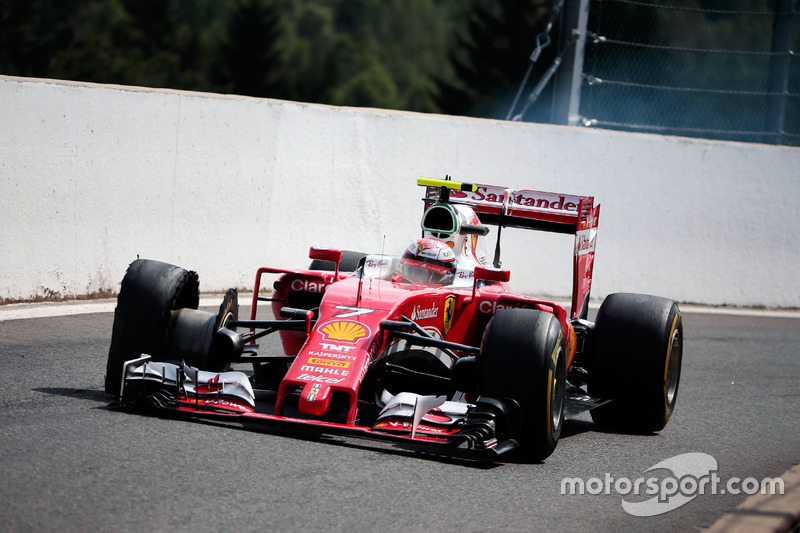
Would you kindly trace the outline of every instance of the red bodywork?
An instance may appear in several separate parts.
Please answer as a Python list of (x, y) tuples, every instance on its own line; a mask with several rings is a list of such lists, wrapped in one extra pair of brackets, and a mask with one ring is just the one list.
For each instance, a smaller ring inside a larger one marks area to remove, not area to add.
[[(250, 321), (232, 319), (232, 327), (250, 328), (250, 334), (240, 335), (223, 324), (215, 334), (240, 350), (230, 362), (254, 362), (253, 382), (277, 383), (275, 404), (259, 405), (249, 377), (241, 372), (219, 373), (199, 383), (188, 393), (183, 381), (188, 372), (199, 373), (185, 366), (163, 366), (178, 376), (168, 387), (165, 378), (130, 378), (134, 388), (158, 387), (177, 391), (173, 408), (189, 416), (251, 419), (281, 424), (316, 426), (320, 428), (405, 441), (413, 440), (499, 452), (515, 447), (514, 438), (496, 439), (494, 416), (513, 417), (513, 406), (502, 405), (502, 399), (473, 397), (480, 392), (472, 385), (480, 362), (484, 332), (495, 313), (506, 308), (534, 309), (554, 315), (564, 331), (567, 372), (575, 359), (577, 319), (585, 318), (591, 284), (599, 208), (587, 197), (420, 179), (418, 183), (427, 187), (423, 200), (430, 218), (423, 217), (423, 232), (439, 236), (450, 231), (452, 249), (462, 254), (449, 285), (427, 285), (413, 282), (395, 269), (399, 259), (383, 255), (363, 256), (356, 271), (340, 271), (343, 251), (311, 248), (310, 259), (333, 262), (333, 270), (289, 270), (265, 267), (256, 272)], [(556, 303), (517, 294), (509, 286), (509, 271), (486, 267), (482, 239), (488, 232), (487, 226), (498, 226), (498, 244), (494, 264), (499, 265), (499, 233), (505, 226), (575, 235), (571, 311)], [(285, 355), (257, 355), (256, 339), (278, 330)], [(223, 395), (225, 380), (235, 380), (249, 395)], [(262, 277), (266, 274), (279, 274), (269, 298), (263, 296)], [(258, 317), (259, 302), (269, 299), (275, 320), (263, 320)], [(366, 404), (368, 409), (379, 409), (366, 425), (361, 425), (359, 407)], [(380, 375), (392, 380), (397, 374), (404, 389), (391, 390)], [(453, 216), (442, 228), (431, 227), (438, 215)], [(160, 407), (164, 394), (152, 396)], [(146, 366), (132, 372), (147, 374)]]
[[(279, 387), (276, 414), (280, 414), (281, 405), (288, 395), (300, 389), (299, 409), (305, 414), (321, 415), (328, 410), (332, 393), (341, 391), (351, 398), (347, 422), (353, 423), (356, 416), (356, 399), (361, 382), (373, 361), (389, 347), (390, 341), (381, 328), (381, 321), (416, 317), (415, 322), (425, 329), (437, 333), (446, 341), (479, 347), (484, 328), (495, 312), (506, 307), (531, 308), (553, 313), (557, 317), (565, 332), (568, 349), (568, 366), (573, 360), (575, 349), (575, 335), (564, 308), (555, 303), (514, 294), (504, 281), (475, 290), (429, 287), (383, 280), (365, 281), (349, 273), (336, 282), (334, 274), (309, 271), (286, 273), (275, 282), (272, 307), (276, 316), (280, 316), (280, 310), (299, 289), (311, 287), (324, 293), (321, 303), (317, 323), (308, 336), (292, 331), (280, 331), (285, 353), (296, 357)], [(261, 276), (266, 273), (282, 273), (277, 269), (261, 268), (257, 273), (256, 290), (260, 285)], [(258, 302), (255, 291), (251, 319), (256, 319)]]
[[(486, 224), (544, 230), (575, 235), (572, 308), (570, 316), (560, 304), (515, 294), (508, 284), (508, 272), (476, 267), (473, 287), (422, 286), (404, 282), (373, 278), (366, 279), (353, 273), (340, 273), (338, 269), (339, 251), (311, 249), (311, 258), (335, 261), (337, 268), (332, 272), (262, 268), (256, 274), (251, 320), (256, 320), (263, 274), (282, 274), (274, 284), (272, 311), (278, 318), (283, 307), (299, 307), (295, 302), (318, 301), (319, 309), (313, 328), (309, 313), (307, 332), (280, 331), (285, 354), (295, 358), (279, 386), (275, 414), (280, 416), (285, 401), (292, 394), (299, 393), (298, 408), (305, 415), (316, 418), (327, 412), (336, 393), (346, 395), (349, 405), (346, 424), (355, 424), (359, 389), (372, 364), (398, 341), (382, 329), (382, 322), (410, 319), (439, 339), (479, 348), (485, 327), (496, 311), (509, 307), (538, 309), (555, 315), (565, 332), (567, 351), (567, 369), (572, 364), (576, 347), (576, 335), (570, 320), (580, 317), (590, 292), (599, 206), (593, 206), (593, 198), (480, 185), (469, 191), (451, 190), (450, 202), (468, 204)], [(424, 200), (427, 205), (436, 202), (438, 186), (428, 186)], [(479, 280), (489, 280), (494, 282), (478, 287)], [(468, 355), (454, 348), (456, 357)]]

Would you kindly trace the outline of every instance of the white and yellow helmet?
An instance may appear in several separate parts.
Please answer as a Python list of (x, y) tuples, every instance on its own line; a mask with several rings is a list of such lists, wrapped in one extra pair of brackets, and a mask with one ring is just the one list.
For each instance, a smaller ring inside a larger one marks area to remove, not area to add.
[(461, 266), (486, 265), (485, 241), (486, 227), (482, 225), (476, 213), (468, 205), (438, 202), (426, 209), (421, 224), (424, 238), (431, 238), (443, 241), (452, 249)]

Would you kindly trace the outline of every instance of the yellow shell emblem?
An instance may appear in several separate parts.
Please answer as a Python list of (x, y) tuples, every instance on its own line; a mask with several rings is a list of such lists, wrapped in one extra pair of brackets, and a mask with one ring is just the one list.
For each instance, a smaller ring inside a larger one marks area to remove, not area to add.
[(325, 324), (320, 330), (327, 340), (335, 340), (340, 341), (353, 342), (368, 335), (368, 331), (366, 327), (356, 322), (348, 321), (336, 321)]

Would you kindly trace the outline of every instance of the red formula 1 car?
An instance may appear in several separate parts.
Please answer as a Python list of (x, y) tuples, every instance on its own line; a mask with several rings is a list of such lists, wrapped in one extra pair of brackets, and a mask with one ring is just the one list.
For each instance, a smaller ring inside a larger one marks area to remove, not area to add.
[[(138, 260), (131, 264), (120, 287), (107, 366), (106, 388), (125, 407), (165, 410), (187, 416), (314, 427), (323, 432), (350, 434), (432, 446), (469, 449), (492, 456), (519, 447), (530, 460), (542, 460), (554, 452), (565, 418), (589, 409), (595, 423), (625, 431), (654, 432), (666, 426), (675, 405), (682, 359), (682, 321), (677, 304), (664, 298), (635, 294), (612, 294), (602, 303), (594, 323), (587, 320), (599, 211), (593, 198), (420, 178), (425, 189), (422, 238), (409, 245), (401, 256), (373, 255), (311, 247), (308, 270), (258, 269), (249, 320), (239, 318), (236, 290), (228, 290), (217, 314), (198, 310), (198, 274), (157, 261)], [(510, 271), (499, 269), (500, 231), (507, 226), (575, 235), (571, 312), (556, 303), (518, 294), (509, 287)], [(277, 331), (284, 353), (262, 354), (256, 341)], [(488, 266), (483, 244), (491, 225), (498, 228), (494, 267)], [(264, 274), (278, 274), (272, 293), (266, 296), (260, 283)], [(265, 320), (257, 314), (270, 302), (272, 316)]]

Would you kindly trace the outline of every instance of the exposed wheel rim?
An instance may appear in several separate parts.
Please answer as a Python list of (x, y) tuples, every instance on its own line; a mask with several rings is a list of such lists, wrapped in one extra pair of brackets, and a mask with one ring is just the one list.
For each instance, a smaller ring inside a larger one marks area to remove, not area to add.
[(668, 356), (669, 360), (667, 364), (667, 374), (665, 378), (665, 389), (667, 405), (672, 406), (675, 400), (678, 387), (680, 373), (682, 354), (682, 342), (680, 329), (676, 328), (672, 334)]
[(229, 289), (225, 295), (219, 309), (216, 329), (225, 328), (236, 330), (236, 328), (230, 328), (227, 324), (238, 319), (238, 295), (236, 289)]
[(228, 323), (234, 320), (235, 320), (234, 316), (232, 312), (228, 312), (223, 318), (219, 326), (221, 328), (228, 328)]
[(565, 398), (565, 365), (561, 364), (562, 360), (564, 356), (563, 349), (559, 346), (555, 368), (555, 373), (551, 387), (550, 409), (551, 425), (554, 434), (558, 436), (563, 420), (563, 409)]

